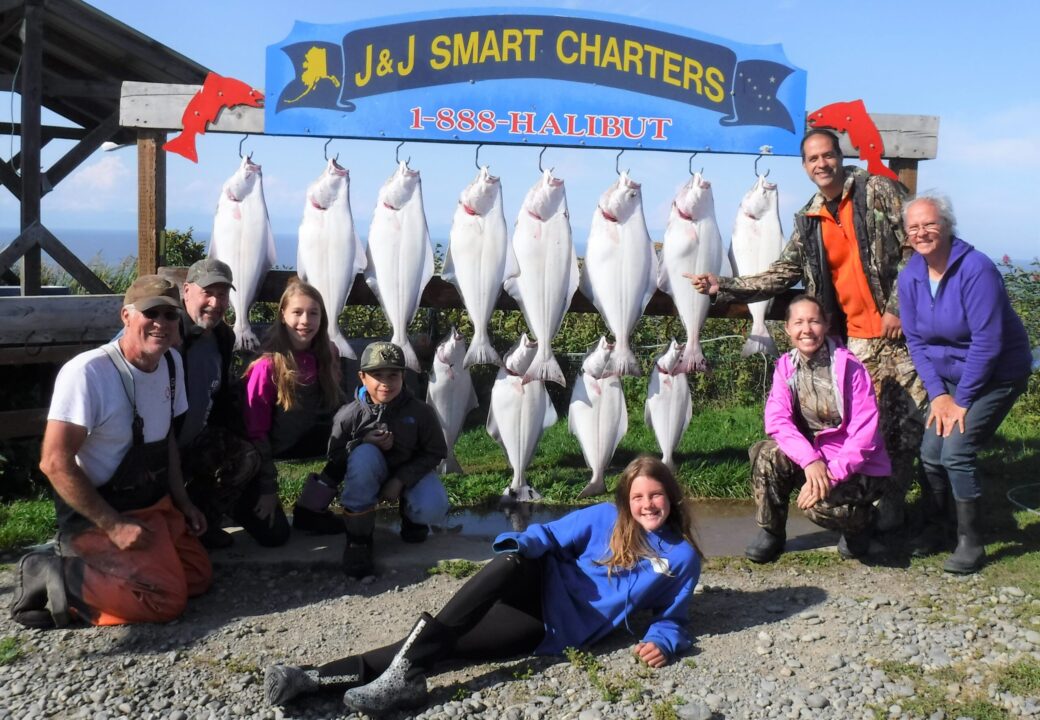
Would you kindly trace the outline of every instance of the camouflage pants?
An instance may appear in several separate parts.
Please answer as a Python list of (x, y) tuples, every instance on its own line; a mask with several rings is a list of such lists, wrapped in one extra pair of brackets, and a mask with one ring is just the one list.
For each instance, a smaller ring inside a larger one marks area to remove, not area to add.
[(864, 365), (873, 381), (878, 404), (881, 429), (886, 448), (892, 461), (893, 475), (879, 504), (878, 529), (884, 531), (895, 529), (902, 525), (904, 520), (905, 495), (914, 479), (914, 463), (919, 454), (924, 430), (924, 421), (928, 398), (911, 360), (905, 340), (848, 338), (848, 348)]
[(181, 449), (181, 462), (186, 488), (193, 503), (213, 522), (218, 522), (223, 515), (231, 515), (233, 507), (245, 489), (256, 476), (260, 466), (260, 454), (252, 443), (223, 428), (208, 426), (186, 447)]
[[(757, 525), (781, 536), (785, 531), (791, 494), (805, 483), (804, 471), (784, 454), (774, 440), (768, 439), (757, 443), (749, 449), (752, 485), (757, 508), (756, 515)], [(888, 478), (853, 474), (843, 482), (832, 487), (829, 495), (804, 513), (812, 522), (827, 529), (853, 534), (863, 531), (870, 525), (874, 515), (873, 503), (880, 498), (888, 482)]]

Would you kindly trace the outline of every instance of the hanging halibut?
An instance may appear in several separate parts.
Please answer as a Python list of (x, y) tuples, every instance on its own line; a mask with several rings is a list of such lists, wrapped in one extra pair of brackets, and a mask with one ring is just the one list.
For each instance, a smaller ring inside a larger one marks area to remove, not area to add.
[(340, 329), (338, 318), (357, 275), (365, 269), (367, 262), (364, 250), (355, 232), (349, 198), (349, 173), (333, 159), (329, 159), (326, 171), (307, 188), (303, 217), (298, 234), (297, 273), (301, 279), (315, 287), (321, 294), (328, 314), (330, 339), (336, 344), (341, 357), (357, 358)]
[(407, 368), (418, 372), (420, 367), (407, 333), (408, 327), (415, 315), (423, 291), (433, 274), (434, 261), (423, 204), (419, 171), (411, 170), (403, 160), (392, 176), (384, 183), (379, 192), (368, 238), (366, 282), (378, 299), (393, 330), (391, 341), (403, 349)]
[(466, 347), (464, 338), (453, 325), (446, 338), (436, 349), (429, 378), (427, 400), (437, 416), (444, 434), (447, 448), (447, 455), (439, 469), (439, 473), (461, 473), (462, 469), (455, 456), (454, 447), (468, 413), (479, 405), (469, 371), (464, 366)]
[(639, 363), (630, 347), (630, 335), (656, 289), (658, 274), (658, 262), (644, 217), (640, 186), (622, 172), (615, 183), (603, 193), (593, 214), (585, 258), (581, 273), (580, 289), (596, 306), (616, 340), (607, 373), (636, 376), (643, 375)]
[(654, 432), (662, 453), (662, 459), (668, 467), (674, 470), (673, 454), (688, 426), (692, 417), (692, 403), (686, 376), (679, 369), (684, 348), (673, 339), (664, 354), (657, 358), (650, 376), (644, 415), (645, 422)]
[(497, 302), (512, 253), (503, 207), (501, 185), (498, 178), (491, 175), (485, 165), (473, 181), (462, 191), (453, 219), (442, 277), (457, 287), (474, 327), (473, 341), (463, 363), (467, 368), (475, 364), (501, 364), (501, 359), (492, 346), (488, 334), (488, 323)]
[(538, 442), (544, 431), (556, 422), (557, 416), (543, 383), (538, 381), (524, 383), (522, 376), (539, 352), (538, 343), (531, 343), (524, 333), (518, 342), (508, 353), (492, 387), (487, 429), (489, 435), (501, 445), (513, 470), (513, 478), (502, 494), (502, 502), (533, 502), (541, 499), (541, 495), (527, 484), (524, 473), (534, 454)]
[(700, 173), (696, 173), (678, 191), (673, 201), (663, 243), (660, 267), (659, 288), (672, 296), (678, 313), (687, 333), (687, 342), (677, 372), (703, 371), (709, 369), (700, 344), (700, 334), (708, 314), (710, 298), (697, 292), (683, 274), (720, 273), (724, 257), (723, 244), (716, 219), (711, 184), (703, 179)]
[[(764, 271), (780, 256), (784, 242), (778, 206), (778, 193), (776, 184), (767, 182), (764, 175), (758, 177), (755, 184), (742, 199), (734, 224), (730, 252), (733, 274), (739, 276), (756, 274)], [(765, 317), (769, 301), (761, 301), (747, 304), (753, 323), (748, 339), (743, 347), (741, 355), (745, 357), (757, 353), (778, 356), (778, 350), (765, 324)]]
[(562, 371), (553, 354), (551, 345), (578, 285), (579, 278), (576, 254), (573, 247), (564, 181), (553, 177), (550, 170), (545, 170), (542, 176), (527, 193), (515, 225), (512, 244), (517, 266), (508, 272), (504, 287), (520, 306), (528, 326), (537, 337), (538, 353), (524, 375), (523, 382), (550, 381), (567, 386)]
[(230, 303), (235, 312), (235, 350), (255, 351), (261, 346), (249, 323), (249, 310), (268, 271), (276, 262), (273, 231), (269, 218), (263, 191), (261, 166), (251, 161), (251, 155), (242, 159), (239, 169), (222, 185), (210, 243), (209, 256), (225, 262), (231, 269), (235, 282), (230, 292)]
[(627, 408), (620, 377), (607, 370), (611, 364), (611, 354), (617, 348), (608, 343), (605, 337), (601, 337), (597, 345), (586, 357), (582, 365), (580, 374), (575, 382), (570, 401), (568, 425), (570, 432), (577, 438), (587, 464), (592, 471), (592, 477), (578, 497), (584, 498), (606, 493), (605, 472), (619, 443), (627, 432), (628, 426)]

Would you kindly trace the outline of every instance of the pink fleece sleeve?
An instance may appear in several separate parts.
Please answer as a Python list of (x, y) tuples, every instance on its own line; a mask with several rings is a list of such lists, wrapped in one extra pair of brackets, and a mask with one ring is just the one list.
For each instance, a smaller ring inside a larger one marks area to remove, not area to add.
[(273, 365), (270, 357), (264, 356), (249, 369), (246, 378), (245, 404), (242, 412), (247, 435), (250, 440), (257, 440), (266, 437), (271, 428), (276, 402), (277, 392), (273, 377)]
[(828, 468), (835, 480), (834, 485), (844, 480), (850, 475), (860, 471), (869, 462), (874, 461), (878, 465), (879, 455), (888, 459), (879, 428), (879, 415), (871, 379), (865, 367), (850, 357), (847, 363), (849, 382), (844, 392), (847, 399), (845, 432), (846, 436), (839, 450), (828, 461)]
[(823, 457), (797, 427), (794, 418), (794, 408), (791, 391), (787, 384), (782, 365), (786, 359), (783, 355), (777, 362), (771, 389), (765, 405), (765, 430), (777, 443), (781, 451), (800, 467), (804, 468)]

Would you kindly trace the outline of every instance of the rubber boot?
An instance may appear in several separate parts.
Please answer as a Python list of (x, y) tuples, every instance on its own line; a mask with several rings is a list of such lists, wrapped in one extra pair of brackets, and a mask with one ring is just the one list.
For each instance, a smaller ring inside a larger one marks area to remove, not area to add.
[(16, 586), (11, 607), (11, 618), (25, 627), (36, 628), (66, 627), (71, 621), (65, 589), (62, 559), (52, 546), (28, 553), (22, 557), (17, 566)]
[(343, 702), (352, 711), (375, 715), (397, 710), (417, 709), (427, 701), (427, 687), (425, 673), (439, 657), (443, 656), (455, 640), (455, 632), (424, 612), (385, 671), (371, 683), (345, 691)]
[(405, 503), (403, 499), (399, 506), (399, 511), (401, 523), (400, 534), (403, 541), (407, 543), (421, 543), (425, 541), (429, 533), (429, 525), (416, 523), (407, 517), (405, 509)]
[(786, 533), (782, 529), (778, 534), (765, 528), (760, 528), (757, 534), (745, 549), (745, 556), (753, 562), (761, 564), (774, 562), (782, 554), (786, 539)]
[(355, 579), (360, 579), (374, 574), (373, 551), (373, 538), (375, 519), (374, 509), (359, 513), (345, 513), (344, 521), (347, 537), (342, 560), (342, 566), (345, 574)]
[(957, 544), (955, 550), (947, 559), (943, 567), (944, 571), (951, 573), (968, 574), (978, 572), (985, 564), (986, 556), (985, 548), (982, 542), (980, 529), (981, 521), (981, 504), (977, 498), (969, 500), (963, 500), (955, 499), (957, 522)]
[[(276, 664), (268, 667), (265, 673), (264, 688), (265, 696), (269, 705), (284, 705), (301, 695), (310, 694), (333, 688), (343, 689), (360, 685), (373, 679), (370, 672), (366, 678), (365, 665), (359, 656), (338, 661), (334, 664), (349, 666), (341, 669), (347, 671), (334, 675), (322, 675), (320, 670), (311, 666), (297, 666)], [(349, 665), (355, 666), (352, 670)]]
[(335, 488), (323, 482), (318, 474), (309, 474), (299, 497), (293, 508), (293, 528), (299, 531), (323, 535), (343, 533), (344, 525), (328, 508), (336, 493)]
[(931, 484), (922, 497), (924, 504), (924, 526), (919, 534), (910, 540), (910, 552), (913, 557), (926, 557), (942, 551), (950, 550), (952, 525), (951, 518), (951, 494), (945, 478), (940, 478), (941, 483)]

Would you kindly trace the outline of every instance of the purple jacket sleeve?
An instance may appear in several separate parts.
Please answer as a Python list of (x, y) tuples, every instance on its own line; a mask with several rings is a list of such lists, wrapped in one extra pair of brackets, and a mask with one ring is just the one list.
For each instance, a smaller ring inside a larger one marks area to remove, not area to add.
[(988, 260), (984, 263), (972, 263), (971, 272), (963, 279), (961, 300), (971, 333), (971, 342), (954, 399), (957, 405), (964, 408), (970, 407), (981, 389), (991, 378), (1002, 349), (1003, 322), (1001, 296), (1006, 292), (997, 268)]
[(798, 428), (795, 422), (792, 396), (784, 369), (784, 363), (789, 361), (782, 355), (776, 364), (771, 388), (765, 406), (765, 430), (777, 443), (781, 451), (802, 469), (823, 457)]
[(828, 468), (836, 481), (845, 480), (849, 475), (857, 472), (878, 452), (885, 452), (879, 429), (879, 415), (872, 382), (864, 366), (850, 358), (846, 362), (846, 375), (850, 380), (845, 392), (847, 399), (845, 431), (846, 438), (839, 453), (828, 460)]
[(693, 644), (685, 627), (689, 620), (689, 607), (700, 573), (700, 560), (696, 557), (690, 576), (682, 580), (682, 584), (678, 591), (667, 605), (653, 609), (653, 615), (649, 626), (643, 638), (643, 642), (652, 642), (672, 660), (679, 654), (687, 650)]
[(917, 326), (917, 308), (918, 300), (916, 294), (920, 284), (914, 281), (912, 267), (908, 267), (899, 275), (898, 284), (902, 328), (913, 364), (931, 400), (946, 393), (944, 384), (928, 357), (925, 343)]

